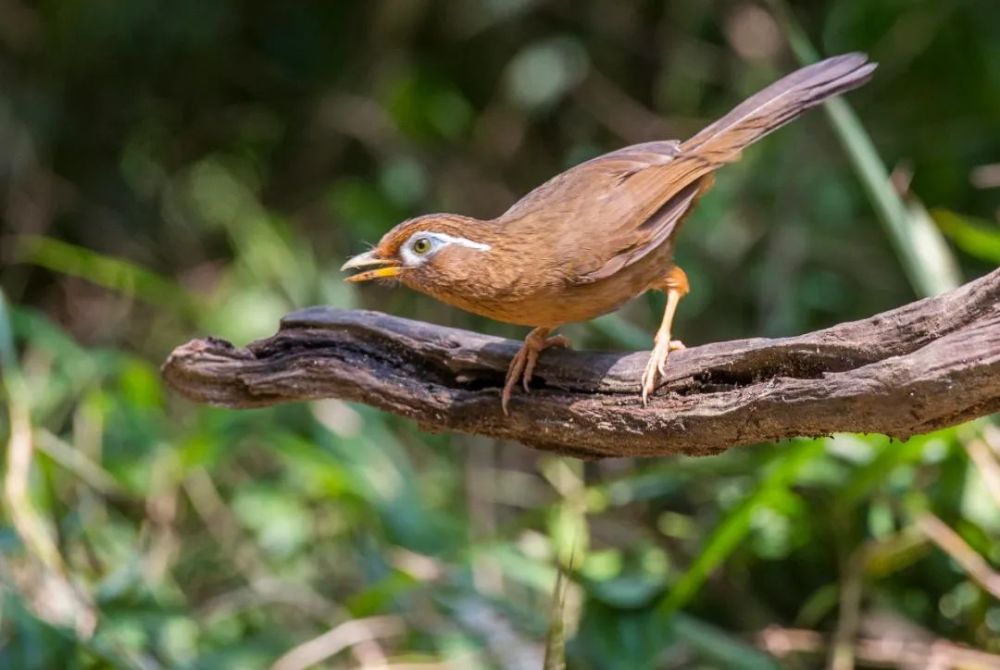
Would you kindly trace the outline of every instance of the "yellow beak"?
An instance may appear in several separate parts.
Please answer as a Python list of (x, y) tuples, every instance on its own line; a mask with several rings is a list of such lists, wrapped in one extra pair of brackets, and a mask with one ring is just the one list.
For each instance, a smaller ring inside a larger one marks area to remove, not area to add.
[(344, 278), (349, 282), (362, 282), (380, 278), (390, 278), (398, 276), (402, 270), (398, 261), (393, 259), (387, 259), (376, 256), (374, 250), (354, 256), (342, 265), (341, 271), (360, 269), (375, 266), (382, 266)]

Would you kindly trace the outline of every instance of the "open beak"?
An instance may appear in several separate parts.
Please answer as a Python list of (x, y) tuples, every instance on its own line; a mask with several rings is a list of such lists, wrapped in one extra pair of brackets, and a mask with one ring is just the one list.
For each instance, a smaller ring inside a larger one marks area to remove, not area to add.
[(362, 269), (371, 267), (375, 268), (344, 278), (349, 282), (362, 282), (380, 278), (390, 278), (398, 276), (402, 269), (397, 260), (378, 257), (374, 250), (354, 256), (341, 266), (341, 271)]

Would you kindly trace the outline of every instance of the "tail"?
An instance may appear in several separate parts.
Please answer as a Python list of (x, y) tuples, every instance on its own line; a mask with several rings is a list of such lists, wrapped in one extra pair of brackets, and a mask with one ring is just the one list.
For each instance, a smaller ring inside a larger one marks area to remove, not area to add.
[(806, 110), (821, 103), (826, 99), (860, 86), (869, 80), (878, 64), (868, 61), (867, 54), (851, 53), (830, 58), (800, 69), (788, 75), (749, 98), (719, 120), (702, 130), (681, 145), (681, 153), (695, 154), (711, 163), (718, 164), (737, 160), (743, 148), (796, 118)]

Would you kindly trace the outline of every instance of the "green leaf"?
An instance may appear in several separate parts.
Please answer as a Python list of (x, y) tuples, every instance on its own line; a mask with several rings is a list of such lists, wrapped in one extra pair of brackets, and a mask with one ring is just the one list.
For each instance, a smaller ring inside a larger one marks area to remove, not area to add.
[(732, 670), (778, 670), (781, 666), (771, 657), (723, 630), (690, 616), (678, 614), (670, 622), (678, 639), (683, 640), (695, 649), (703, 659), (716, 662), (720, 667)]
[(993, 263), (1000, 264), (1000, 225), (989, 221), (961, 215), (943, 208), (932, 209), (931, 215), (941, 229), (955, 244), (958, 248), (972, 256)]
[(667, 616), (684, 607), (696, 594), (709, 575), (737, 548), (749, 532), (755, 512), (764, 505), (776, 494), (786, 492), (800, 470), (811, 460), (823, 454), (824, 440), (801, 440), (794, 443), (785, 454), (777, 458), (769, 474), (761, 480), (754, 491), (730, 511), (712, 533), (702, 551), (663, 598), (658, 607), (660, 613)]

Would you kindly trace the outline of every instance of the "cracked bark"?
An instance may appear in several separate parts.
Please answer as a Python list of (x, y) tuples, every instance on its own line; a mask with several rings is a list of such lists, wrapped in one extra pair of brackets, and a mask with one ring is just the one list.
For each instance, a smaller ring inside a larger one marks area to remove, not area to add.
[(196, 339), (175, 349), (162, 368), (169, 386), (194, 401), (235, 409), (330, 397), (360, 402), (415, 420), (425, 429), (459, 431), (519, 441), (531, 447), (585, 457), (659, 456), (673, 454), (708, 455), (741, 445), (798, 436), (816, 436), (839, 432), (875, 432), (903, 438), (1000, 411), (1000, 269), (955, 290), (865, 319), (794, 337), (775, 339), (757, 338), (704, 345), (671, 354), (665, 382), (644, 408), (639, 399), (639, 380), (648, 352), (606, 353), (548, 349), (540, 359), (530, 394), (514, 393), (509, 418), (501, 412), (499, 394), (508, 362), (521, 343), (373, 312), (312, 308), (286, 315), (277, 334), (242, 348), (214, 338)]

